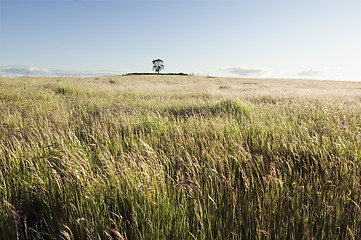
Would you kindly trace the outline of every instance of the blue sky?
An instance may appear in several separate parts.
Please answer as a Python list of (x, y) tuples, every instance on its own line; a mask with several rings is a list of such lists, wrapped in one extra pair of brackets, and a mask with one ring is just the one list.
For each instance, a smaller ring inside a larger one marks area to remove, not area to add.
[(205, 75), (252, 77), (282, 77), (324, 79), (361, 80), (361, 0), (202, 0), (0, 0), (0, 75), (91, 75), (114, 74), (133, 72), (150, 72), (152, 68), (152, 59), (163, 58), (165, 65), (165, 72), (181, 72)]

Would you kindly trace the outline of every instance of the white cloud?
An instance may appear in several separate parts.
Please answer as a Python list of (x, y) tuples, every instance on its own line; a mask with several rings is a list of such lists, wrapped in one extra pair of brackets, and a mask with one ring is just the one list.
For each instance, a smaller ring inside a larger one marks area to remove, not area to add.
[(262, 69), (245, 67), (243, 66), (239, 66), (241, 67), (235, 67), (224, 69), (225, 73), (226, 72), (240, 76), (247, 77), (264, 77), (270, 74), (270, 72), (266, 70)]
[(72, 71), (58, 70), (54, 70), (42, 69), (34, 67), (12, 66), (8, 66), (6, 67), (1, 67), (0, 70), (0, 76), (85, 76), (95, 76), (114, 75), (118, 75), (123, 73), (113, 71), (102, 70), (96, 71)]
[(45, 69), (41, 69), (33, 67), (24, 67), (14, 66), (10, 66), (8, 67), (0, 68), (0, 75), (5, 76), (9, 75), (13, 76), (13, 75), (17, 76), (34, 75), (39, 76), (49, 74), (49, 70)]
[(323, 76), (325, 75), (325, 71), (323, 70), (304, 70), (306, 71), (299, 72), (298, 75), (303, 76), (316, 77)]
[(222, 73), (218, 70), (220, 69), (203, 69), (205, 70), (201, 70), (189, 73), (192, 75), (201, 76), (222, 76)]
[(205, 76), (210, 76), (231, 77), (242, 77), (269, 78), (274, 78), (281, 77), (284, 75), (281, 73), (276, 71), (265, 69), (257, 68), (253, 68), (242, 66), (238, 67), (223, 68), (215, 69), (206, 69), (194, 72), (192, 74), (196, 75)]
[(316, 70), (314, 69), (301, 71), (297, 70), (283, 71), (272, 69), (252, 68), (244, 66), (236, 67), (213, 69), (206, 69), (192, 73), (195, 75), (206, 76), (234, 77), (259, 78), (277, 78), (296, 79), (300, 79), (327, 80), (357, 81), (360, 81), (361, 77), (356, 73), (352, 73), (348, 76), (340, 73), (344, 72), (339, 69), (330, 69)]

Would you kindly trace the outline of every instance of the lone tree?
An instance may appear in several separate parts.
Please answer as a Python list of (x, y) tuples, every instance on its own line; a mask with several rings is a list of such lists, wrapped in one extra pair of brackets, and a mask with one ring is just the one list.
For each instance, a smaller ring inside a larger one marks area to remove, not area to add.
[(153, 70), (157, 72), (159, 74), (160, 71), (164, 69), (164, 65), (163, 60), (159, 59), (154, 60), (152, 61), (153, 63)]

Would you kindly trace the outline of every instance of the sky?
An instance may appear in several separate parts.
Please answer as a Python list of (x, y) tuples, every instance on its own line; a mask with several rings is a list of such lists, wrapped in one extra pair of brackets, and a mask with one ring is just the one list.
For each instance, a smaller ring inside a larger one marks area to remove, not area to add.
[(164, 60), (165, 72), (180, 72), (198, 75), (207, 75), (237, 77), (292, 78), (361, 81), (361, 0), (356, 0), (0, 0), (0, 76), (19, 76), (23, 75), (44, 76), (82, 76), (111, 75), (135, 72), (152, 72), (152, 60), (160, 58)]

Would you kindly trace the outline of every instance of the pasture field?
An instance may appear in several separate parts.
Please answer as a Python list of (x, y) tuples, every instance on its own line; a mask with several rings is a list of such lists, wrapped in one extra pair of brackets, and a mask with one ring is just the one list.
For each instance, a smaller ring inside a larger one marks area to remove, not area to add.
[(343, 82), (277, 79), (246, 79), (186, 76), (147, 75), (143, 76), (121, 76), (90, 78), (0, 77), (0, 239), (253, 239), (361, 239), (361, 82)]

